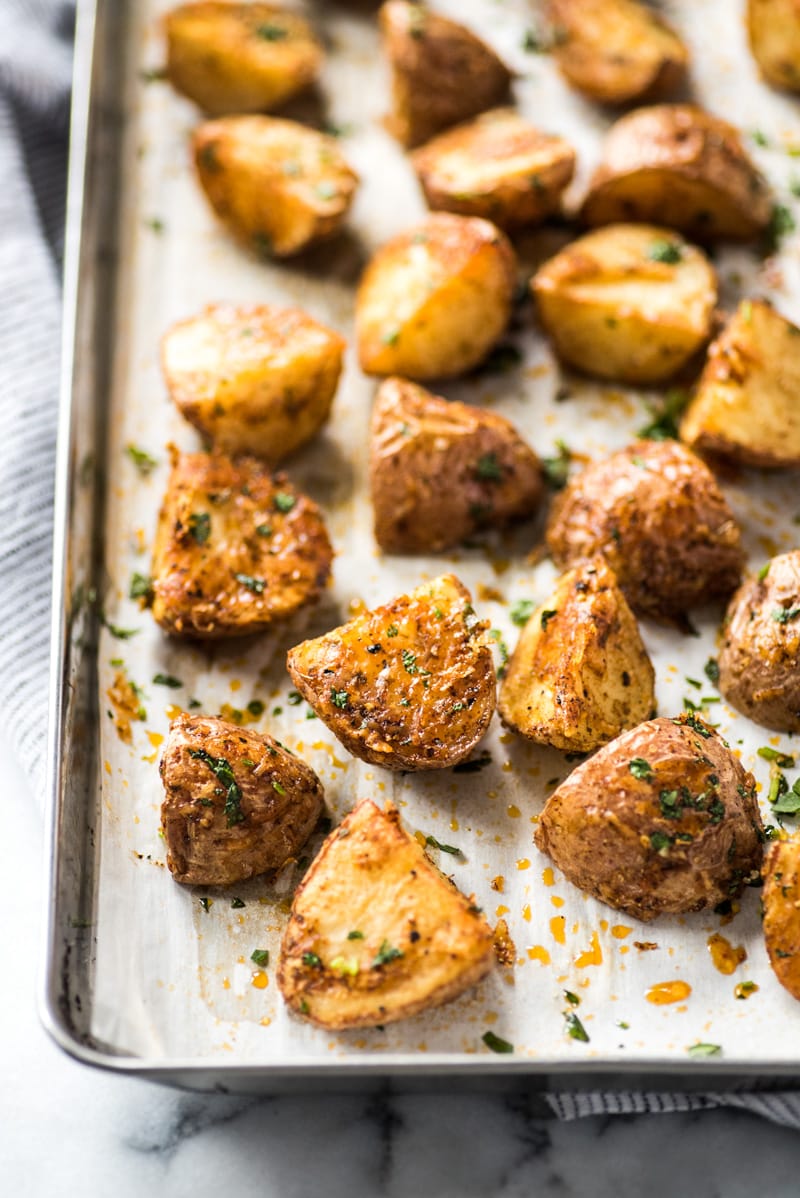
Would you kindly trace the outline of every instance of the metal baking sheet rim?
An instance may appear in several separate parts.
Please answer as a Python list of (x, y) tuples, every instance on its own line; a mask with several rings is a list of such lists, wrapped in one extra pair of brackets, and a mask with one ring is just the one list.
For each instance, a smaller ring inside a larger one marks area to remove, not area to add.
[[(105, 0), (79, 0), (76, 24), (64, 275), (62, 359), (55, 495), (51, 667), (46, 791), (47, 813), (46, 848), (48, 868), (44, 926), (44, 964), (38, 995), (39, 1015), (44, 1028), (58, 1046), (74, 1059), (97, 1068), (194, 1090), (281, 1092), (348, 1089), (368, 1090), (389, 1084), (401, 1090), (454, 1082), (487, 1089), (501, 1085), (532, 1090), (626, 1089), (659, 1086), (687, 1089), (770, 1089), (800, 1084), (800, 1060), (761, 1063), (733, 1059), (697, 1061), (691, 1067), (660, 1057), (630, 1061), (537, 1062), (531, 1059), (455, 1061), (447, 1054), (384, 1054), (329, 1062), (299, 1059), (291, 1065), (223, 1065), (203, 1059), (176, 1058), (166, 1062), (105, 1051), (77, 1028), (75, 1016), (92, 997), (71, 992), (72, 956), (91, 951), (77, 921), (65, 913), (65, 875), (72, 865), (63, 829), (81, 815), (67, 791), (67, 762), (75, 752), (74, 729), (68, 727), (68, 702), (78, 691), (72, 659), (71, 623), (77, 617), (69, 591), (70, 540), (76, 533), (78, 375), (88, 367), (80, 334), (104, 304), (96, 273), (108, 232), (97, 215), (97, 193), (109, 204), (113, 194), (113, 170), (107, 145), (104, 157), (100, 149), (114, 122), (112, 51), (122, 40), (111, 35), (124, 19), (125, 6)], [(92, 830), (84, 820), (82, 850), (86, 853)], [(96, 419), (98, 412), (98, 386), (89, 398)], [(94, 649), (89, 645), (78, 665), (85, 667)]]

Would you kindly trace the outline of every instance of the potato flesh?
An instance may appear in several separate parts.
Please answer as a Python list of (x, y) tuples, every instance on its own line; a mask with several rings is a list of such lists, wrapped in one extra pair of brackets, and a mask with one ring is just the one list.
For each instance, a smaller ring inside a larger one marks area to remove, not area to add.
[(573, 884), (612, 907), (646, 922), (664, 914), (696, 911), (740, 894), (744, 881), (756, 875), (761, 863), (763, 834), (754, 780), (722, 740), (696, 716), (684, 716), (677, 720), (658, 718), (622, 734), (573, 771), (549, 799), (537, 825), (535, 841)]
[[(542, 265), (531, 283), (541, 321), (560, 359), (594, 376), (638, 383), (662, 381), (672, 376), (708, 338), (717, 297), (715, 271), (701, 251), (685, 242), (671, 230), (647, 225), (611, 225), (581, 237)], [(653, 260), (663, 246), (671, 246), (680, 257), (677, 263)]]
[[(283, 866), (306, 843), (322, 811), (324, 791), (314, 771), (270, 737), (232, 725), (216, 717), (181, 715), (172, 723), (159, 768), (165, 791), (161, 814), (169, 870), (177, 882), (194, 885), (227, 885)], [(224, 772), (221, 778), (212, 765)]]
[(356, 299), (356, 334), (361, 368), (371, 375), (399, 375), (418, 380), (457, 376), (470, 370), (480, 363), (503, 332), (510, 318), (515, 280), (515, 256), (506, 238), (495, 226), (484, 220), (443, 213), (430, 216), (425, 222), (391, 240), (378, 251), (363, 276)]
[(593, 226), (628, 220), (662, 224), (704, 241), (722, 238), (749, 240), (761, 234), (770, 222), (772, 201), (768, 185), (747, 156), (735, 127), (693, 105), (656, 105), (636, 110), (617, 121), (605, 139), (601, 163), (594, 172), (581, 211), (582, 220)]
[(532, 613), (513, 652), (501, 685), (498, 707), (504, 724), (532, 740), (569, 752), (589, 752), (655, 714), (654, 672), (633, 615), (611, 569), (600, 558), (574, 568), (560, 578), (552, 595)]
[(294, 647), (287, 656), (287, 667), (297, 689), (352, 755), (391, 770), (442, 769), (466, 759), (489, 727), (496, 700), (496, 677), (485, 625), (473, 612), (469, 592), (453, 575), (444, 575), (385, 605), (365, 613), (325, 635)]
[(318, 1026), (336, 1030), (381, 1025), (408, 1017), (451, 1000), (477, 983), (495, 967), (492, 932), (478, 908), (432, 865), (418, 842), (401, 828), (397, 810), (389, 805), (384, 812), (369, 800), (361, 802), (331, 834), (297, 890), (280, 954), (277, 985), (290, 1008)]
[(538, 458), (507, 420), (486, 410), (443, 399), (405, 380), (388, 378), (379, 388), (373, 409), (370, 454), (370, 483), (377, 542), (388, 553), (439, 552), (460, 542), (481, 527), (502, 525), (513, 519), (531, 515), (541, 500), (543, 488), (541, 466)]
[(389, 128), (405, 147), (418, 146), (444, 129), (495, 106), (506, 98), (511, 78), (508, 68), (488, 46), (463, 26), (428, 10), (423, 5), (391, 0), (382, 6), (379, 17), (384, 49), (391, 69), (392, 111)]
[(743, 463), (763, 467), (800, 466), (800, 330), (762, 301), (752, 300), (741, 304), (720, 337), (710, 346), (708, 359), (695, 396), (685, 414), (681, 426), (681, 438), (695, 449), (720, 454)]
[(777, 731), (800, 732), (800, 549), (770, 559), (764, 577), (747, 579), (731, 601), (723, 626), (723, 639), (719, 659), (719, 687), (726, 700), (758, 724)]
[(553, 504), (546, 533), (548, 546), (557, 565), (564, 567), (600, 554), (615, 573), (628, 602), (636, 613), (668, 621), (682, 618), (691, 609), (715, 598), (728, 597), (738, 584), (744, 562), (740, 529), (708, 466), (676, 441), (638, 441), (605, 459), (592, 463), (573, 479)]
[(268, 306), (232, 307), (212, 304), (195, 317), (172, 326), (162, 341), (162, 365), (170, 394), (180, 411), (216, 448), (229, 453), (252, 453), (274, 464), (282, 460), (310, 440), (327, 419), (339, 377), (345, 343), (338, 334), (315, 321), (299, 309), (282, 309)]
[(276, 6), (259, 3), (250, 4), (202, 2), (184, 4), (170, 11), (165, 18), (167, 45), (167, 70), (171, 83), (211, 115), (267, 111), (280, 105), (313, 82), (319, 72), (323, 58), (322, 49), (305, 19)]
[(315, 602), (329, 577), (333, 552), (319, 510), (311, 500), (295, 492), (284, 475), (273, 476), (255, 458), (230, 458), (221, 454), (184, 454), (175, 458), (159, 518), (153, 550), (152, 570), (154, 598), (152, 610), (155, 620), (171, 635), (214, 639), (255, 633)]
[(800, 3), (796, 0), (748, 0), (747, 18), (750, 47), (764, 78), (773, 85), (791, 91), (800, 91)]
[(291, 256), (338, 231), (347, 215), (359, 179), (342, 156), (335, 139), (292, 121), (263, 116), (232, 116), (206, 122), (195, 130), (193, 141), (195, 162), (200, 182), (218, 218), (236, 235), (259, 253), (281, 257)]
[(771, 966), (781, 985), (796, 999), (800, 999), (800, 840), (791, 839), (772, 843), (767, 851), (763, 872), (764, 884), (762, 896), (764, 938)]
[(553, 52), (560, 69), (571, 84), (589, 96), (604, 103), (616, 104), (663, 94), (675, 87), (683, 78), (689, 58), (687, 48), (671, 27), (656, 14), (632, 0), (549, 0), (549, 16), (558, 33)]
[(503, 228), (510, 229), (538, 223), (558, 208), (562, 192), (572, 179), (575, 162), (574, 150), (561, 138), (540, 132), (509, 109), (500, 109), (485, 114), (474, 121), (442, 134), (414, 153), (412, 163), (422, 185), (429, 207), (489, 219)]

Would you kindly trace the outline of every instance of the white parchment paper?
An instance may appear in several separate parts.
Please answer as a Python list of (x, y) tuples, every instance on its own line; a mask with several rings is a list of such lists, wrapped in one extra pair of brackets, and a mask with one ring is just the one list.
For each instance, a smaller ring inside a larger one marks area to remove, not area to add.
[[(134, 9), (123, 78), (127, 109), (115, 376), (111, 404), (106, 612), (113, 623), (140, 631), (123, 642), (104, 631), (100, 648), (101, 714), (119, 658), (142, 691), (147, 721), (134, 723), (133, 746), (125, 746), (103, 714), (101, 845), (96, 917), (97, 951), (92, 1033), (113, 1049), (151, 1058), (286, 1064), (374, 1054), (485, 1054), (480, 1036), (489, 1028), (514, 1043), (517, 1055), (545, 1062), (686, 1060), (686, 1047), (699, 1040), (720, 1044), (727, 1060), (778, 1061), (797, 1056), (797, 1007), (770, 974), (760, 932), (757, 890), (748, 890), (731, 924), (709, 912), (643, 926), (581, 895), (532, 846), (533, 826), (551, 789), (573, 768), (560, 753), (530, 746), (495, 724), (484, 742), (492, 763), (472, 776), (445, 771), (401, 777), (354, 761), (306, 706), (287, 703), (291, 684), (283, 665), (286, 647), (444, 571), (454, 570), (472, 591), (476, 607), (513, 647), (517, 634), (508, 613), (517, 598), (545, 599), (555, 574), (550, 563), (527, 564), (539, 530), (532, 528), (439, 558), (383, 558), (374, 547), (366, 479), (368, 418), (375, 384), (360, 374), (351, 349), (329, 426), (322, 436), (287, 465), (292, 479), (322, 504), (336, 549), (333, 587), (304, 626), (238, 644), (196, 648), (168, 640), (126, 595), (132, 571), (148, 574), (150, 545), (167, 473), (167, 442), (194, 449), (199, 441), (167, 399), (158, 364), (158, 339), (171, 323), (214, 301), (299, 304), (352, 339), (353, 284), (374, 248), (424, 214), (413, 172), (380, 121), (387, 108), (387, 84), (376, 35), (376, 5), (321, 3), (305, 6), (330, 45), (321, 91), (328, 119), (343, 130), (342, 149), (363, 180), (346, 235), (298, 263), (265, 264), (236, 245), (212, 216), (191, 169), (187, 139), (200, 114), (162, 82), (146, 82), (142, 74), (162, 63), (158, 0), (139, 0)], [(267, 710), (255, 726), (272, 732), (312, 765), (322, 779), (334, 820), (362, 797), (398, 802), (407, 826), (459, 846), (464, 855), (441, 862), (492, 918), (505, 916), (516, 946), (516, 966), (499, 970), (473, 993), (437, 1011), (382, 1030), (331, 1036), (288, 1017), (276, 989), (274, 968), (297, 868), (270, 884), (258, 879), (226, 891), (179, 888), (164, 867), (157, 760), (172, 714), (194, 697), (208, 714), (260, 698)], [(648, 419), (646, 394), (562, 377), (529, 311), (508, 336), (525, 355), (520, 369), (445, 386), (443, 393), (503, 412), (544, 456), (563, 438), (578, 455), (598, 456), (625, 444)], [(740, 2), (676, 0), (664, 6), (693, 47), (692, 83), (698, 100), (748, 131), (762, 131), (769, 145), (746, 141), (784, 204), (799, 166), (786, 149), (799, 135), (796, 103), (760, 84), (745, 43)], [(569, 137), (580, 155), (575, 195), (595, 162), (608, 116), (569, 90), (548, 57), (522, 49), (536, 12), (525, 0), (444, 0), (433, 7), (473, 25), (517, 71), (515, 101), (538, 126)], [(722, 481), (743, 528), (752, 566), (797, 544), (800, 495), (795, 478), (747, 472)], [(676, 715), (714, 647), (720, 611), (697, 614), (697, 639), (644, 623), (643, 634), (656, 667), (659, 713)], [(716, 253), (724, 306), (747, 294), (770, 295), (789, 317), (800, 320), (798, 240), (790, 236), (779, 258), (763, 261), (744, 248)], [(759, 744), (792, 746), (718, 703), (710, 709), (745, 764), (765, 784), (769, 766), (754, 755)], [(708, 952), (708, 937), (719, 930), (748, 956), (731, 977), (719, 974)], [(565, 238), (553, 229), (520, 241), (520, 261), (529, 270)], [(675, 979), (692, 987), (684, 1001), (658, 1007), (644, 1000), (650, 986)], [(564, 987), (578, 995), (588, 1044), (566, 1036)], [(142, 479), (123, 451), (129, 442), (148, 450), (161, 464)], [(185, 685), (173, 691), (151, 683), (156, 672), (176, 675)], [(760, 987), (747, 1002), (734, 999), (734, 985), (747, 979)], [(261, 972), (249, 960), (253, 948), (269, 949), (271, 964)], [(569, 398), (554, 398), (566, 381)]]

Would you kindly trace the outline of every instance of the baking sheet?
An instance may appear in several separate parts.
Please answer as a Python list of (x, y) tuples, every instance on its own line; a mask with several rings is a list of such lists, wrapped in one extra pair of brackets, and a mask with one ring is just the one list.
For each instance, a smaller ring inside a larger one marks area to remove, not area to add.
[[(354, 281), (373, 249), (424, 213), (412, 171), (380, 121), (387, 108), (387, 82), (377, 46), (373, 5), (302, 4), (331, 46), (322, 86), (326, 119), (343, 130), (342, 150), (363, 179), (345, 237), (297, 261), (276, 265), (258, 260), (233, 243), (212, 216), (190, 168), (188, 137), (200, 114), (161, 81), (146, 81), (163, 60), (157, 18), (167, 3), (133, 3), (122, 71), (126, 111), (114, 377), (110, 404), (104, 610), (109, 622), (138, 632), (126, 641), (102, 631), (99, 651), (101, 816), (93, 930), (96, 948), (90, 1034), (95, 1043), (156, 1062), (282, 1065), (434, 1058), (458, 1065), (487, 1054), (480, 1037), (489, 1029), (514, 1043), (516, 1057), (544, 1066), (629, 1063), (690, 1065), (685, 1049), (697, 1040), (718, 1043), (730, 1063), (785, 1062), (793, 1050), (797, 1007), (772, 977), (761, 941), (757, 890), (745, 891), (740, 914), (726, 927), (711, 912), (642, 925), (580, 894), (532, 846), (533, 826), (551, 789), (573, 768), (561, 753), (528, 745), (494, 723), (484, 743), (492, 763), (476, 774), (437, 772), (400, 777), (353, 760), (304, 704), (292, 706), (283, 661), (286, 648), (443, 571), (455, 571), (511, 649), (517, 636), (508, 612), (518, 598), (544, 599), (555, 576), (551, 564), (525, 561), (541, 530), (531, 527), (437, 559), (380, 557), (373, 543), (366, 480), (368, 418), (375, 383), (359, 374), (351, 348), (329, 426), (320, 439), (287, 464), (292, 479), (322, 504), (336, 549), (333, 587), (304, 626), (229, 646), (195, 647), (169, 641), (126, 595), (132, 572), (148, 573), (151, 538), (167, 474), (167, 442), (196, 449), (198, 440), (168, 401), (158, 367), (158, 339), (170, 324), (215, 301), (298, 304), (351, 337)], [(462, 890), (472, 892), (491, 920), (503, 915), (516, 945), (516, 963), (447, 1007), (381, 1030), (331, 1035), (289, 1018), (277, 991), (274, 969), (290, 896), (302, 869), (290, 868), (272, 884), (257, 879), (226, 890), (179, 888), (167, 874), (158, 828), (161, 791), (156, 764), (171, 716), (192, 697), (210, 714), (260, 699), (267, 712), (254, 726), (276, 735), (318, 771), (334, 820), (364, 797), (397, 802), (407, 827), (459, 846), (464, 856), (442, 860)], [(624, 445), (647, 420), (647, 393), (568, 379), (569, 399), (554, 399), (563, 380), (527, 310), (508, 338), (525, 354), (520, 369), (443, 386), (442, 393), (503, 412), (543, 456), (563, 437), (574, 452), (595, 457)], [(762, 130), (770, 145), (749, 147), (786, 204), (794, 163), (785, 146), (799, 136), (794, 103), (759, 84), (745, 44), (740, 11), (726, 0), (663, 5), (693, 46), (697, 99), (744, 128)], [(549, 58), (522, 49), (532, 10), (523, 0), (444, 0), (433, 7), (473, 26), (520, 72), (514, 88), (519, 109), (544, 129), (565, 135), (579, 151), (577, 191), (595, 161), (607, 118), (564, 86)], [(743, 525), (752, 565), (796, 545), (800, 500), (795, 479), (748, 473), (726, 479), (723, 487)], [(713, 648), (719, 612), (697, 613), (698, 637), (682, 637), (646, 622), (641, 629), (656, 668), (659, 714), (676, 714)], [(725, 248), (715, 255), (727, 307), (746, 294), (770, 295), (790, 318), (800, 318), (797, 240), (791, 238), (779, 258), (762, 263), (746, 250)], [(759, 730), (720, 702), (711, 716), (763, 785), (769, 767), (754, 755), (759, 744), (790, 747), (790, 740)], [(105, 712), (118, 659), (142, 691), (147, 720), (133, 723), (133, 746), (122, 744)], [(732, 976), (721, 976), (712, 963), (706, 941), (719, 930), (748, 957)], [(656, 1007), (644, 999), (650, 986), (674, 979), (692, 986), (685, 1002)], [(564, 988), (577, 993), (588, 1044), (566, 1036)], [(531, 267), (561, 236), (551, 230), (520, 242), (521, 261)], [(160, 466), (143, 479), (124, 452), (131, 442), (153, 454)], [(745, 1003), (734, 998), (734, 985), (752, 979), (761, 989)], [(170, 691), (150, 681), (158, 672), (180, 677), (183, 688)], [(270, 949), (270, 966), (260, 971), (249, 960), (253, 948)], [(653, 951), (637, 950), (636, 941), (658, 943)]]

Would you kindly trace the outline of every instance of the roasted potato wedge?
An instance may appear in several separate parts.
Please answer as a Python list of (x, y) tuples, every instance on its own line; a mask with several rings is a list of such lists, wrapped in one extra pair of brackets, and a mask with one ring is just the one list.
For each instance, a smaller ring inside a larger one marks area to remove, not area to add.
[(800, 328), (792, 324), (765, 302), (748, 299), (741, 304), (718, 339), (710, 346), (707, 361), (695, 395), (683, 418), (680, 430), (681, 438), (694, 449), (721, 455), (742, 463), (763, 467), (800, 466)]
[(731, 705), (762, 726), (779, 731), (800, 732), (800, 549), (771, 559), (757, 577), (746, 580), (732, 598), (724, 621), (722, 647), (719, 656), (719, 689)]
[(800, 999), (800, 839), (796, 838), (774, 842), (767, 850), (763, 870), (764, 885), (762, 893), (763, 927), (766, 948), (773, 971), (781, 984), (795, 999)]
[(591, 375), (632, 383), (655, 383), (670, 378), (709, 339), (717, 294), (715, 273), (704, 253), (670, 230), (639, 224), (611, 225), (577, 239), (541, 266), (531, 283), (541, 323), (561, 360)]
[(452, 1000), (490, 973), (496, 963), (491, 930), (478, 907), (435, 868), (416, 839), (403, 830), (397, 809), (389, 803), (382, 812), (372, 801), (361, 801), (326, 840), (297, 891), (280, 952), (278, 983), (282, 996), (294, 1013), (321, 1027), (338, 1030), (376, 1026), (403, 1019)]
[(317, 600), (330, 575), (332, 550), (320, 511), (310, 499), (297, 493), (283, 474), (272, 476), (262, 463), (251, 457), (231, 458), (221, 454), (176, 454), (160, 513), (153, 548), (153, 617), (172, 636), (212, 639), (240, 636), (259, 632)]
[(772, 215), (772, 200), (768, 186), (745, 152), (738, 132), (733, 126), (693, 105), (658, 105), (637, 110), (617, 120), (606, 137), (601, 162), (593, 174), (580, 214), (588, 225), (603, 225), (621, 221), (636, 221), (666, 225), (704, 242), (718, 239), (751, 240), (765, 231)]
[(411, 160), (430, 208), (485, 218), (507, 230), (538, 224), (559, 208), (562, 194), (572, 179), (575, 165), (575, 152), (564, 139), (537, 130), (510, 108), (496, 109), (440, 135), (414, 152)]
[(424, 5), (397, 0), (389, 0), (380, 9), (380, 24), (384, 48), (391, 71), (392, 113), (388, 123), (391, 131), (404, 146), (413, 147), (425, 142), (442, 130), (501, 103), (507, 96), (512, 74), (494, 51), (462, 25), (428, 10)]
[(547, 6), (549, 18), (554, 28), (553, 53), (560, 70), (570, 84), (586, 95), (603, 103), (615, 105), (638, 100), (659, 98), (672, 92), (683, 82), (689, 60), (688, 48), (670, 25), (656, 12), (635, 0), (549, 0)]
[(209, 305), (193, 318), (174, 324), (161, 341), (162, 367), (169, 393), (182, 415), (216, 448), (228, 453), (252, 453), (274, 465), (311, 440), (328, 418), (341, 369), (345, 342), (340, 335), (312, 319), (302, 309), (252, 306)]
[(747, 25), (751, 51), (765, 80), (776, 87), (792, 91), (800, 91), (800, 3), (796, 0), (747, 0)]
[(458, 402), (447, 401), (404, 379), (386, 379), (378, 390), (372, 414), (370, 453), (370, 482), (376, 541), (386, 553), (436, 553), (458, 544), (480, 528), (503, 525), (512, 520), (532, 515), (543, 497), (542, 463), (508, 420), (492, 412)]
[(601, 554), (614, 572), (633, 611), (664, 620), (678, 619), (692, 608), (717, 598), (727, 598), (738, 584), (744, 561), (739, 527), (710, 470), (699, 458), (676, 441), (639, 441), (605, 459), (592, 463), (570, 481), (553, 504), (547, 530), (547, 544), (556, 563), (564, 568), (586, 558)]
[(626, 730), (655, 715), (654, 671), (634, 617), (612, 571), (600, 557), (579, 565), (562, 576), (546, 601), (533, 612), (512, 655), (501, 684), (498, 707), (504, 725), (532, 740), (571, 752), (591, 752)]
[(761, 863), (763, 831), (754, 781), (722, 739), (697, 716), (687, 714), (675, 720), (660, 717), (626, 732), (575, 769), (548, 800), (537, 826), (535, 841), (573, 884), (610, 906), (646, 922), (660, 915), (697, 911), (739, 895), (745, 882), (757, 878)]
[(242, 241), (259, 254), (281, 258), (291, 256), (336, 233), (342, 227), (359, 180), (342, 156), (335, 138), (288, 120), (252, 115), (226, 117), (203, 123), (193, 134), (193, 153), (199, 180), (217, 217)]
[(504, 331), (511, 314), (515, 281), (516, 257), (506, 237), (492, 223), (476, 218), (440, 213), (390, 240), (374, 255), (360, 283), (356, 301), (356, 334), (361, 368), (370, 375), (399, 375), (420, 380), (456, 376), (477, 367)]
[(287, 656), (287, 668), (298, 690), (352, 755), (389, 770), (444, 769), (466, 759), (488, 728), (496, 703), (496, 676), (485, 623), (475, 615), (468, 590), (452, 575), (444, 575), (382, 606), (366, 612), (321, 637), (298, 644)]
[(165, 791), (161, 814), (169, 870), (177, 882), (198, 885), (228, 885), (280, 867), (297, 854), (311, 834), (323, 809), (324, 791), (314, 770), (267, 735), (238, 727), (219, 718), (181, 714), (172, 723), (159, 768)]
[(281, 105), (316, 80), (323, 60), (323, 51), (310, 26), (301, 16), (271, 4), (219, 2), (215, 0), (183, 4), (168, 12), (165, 19), (167, 47), (167, 73), (172, 85), (211, 115), (269, 111)]

